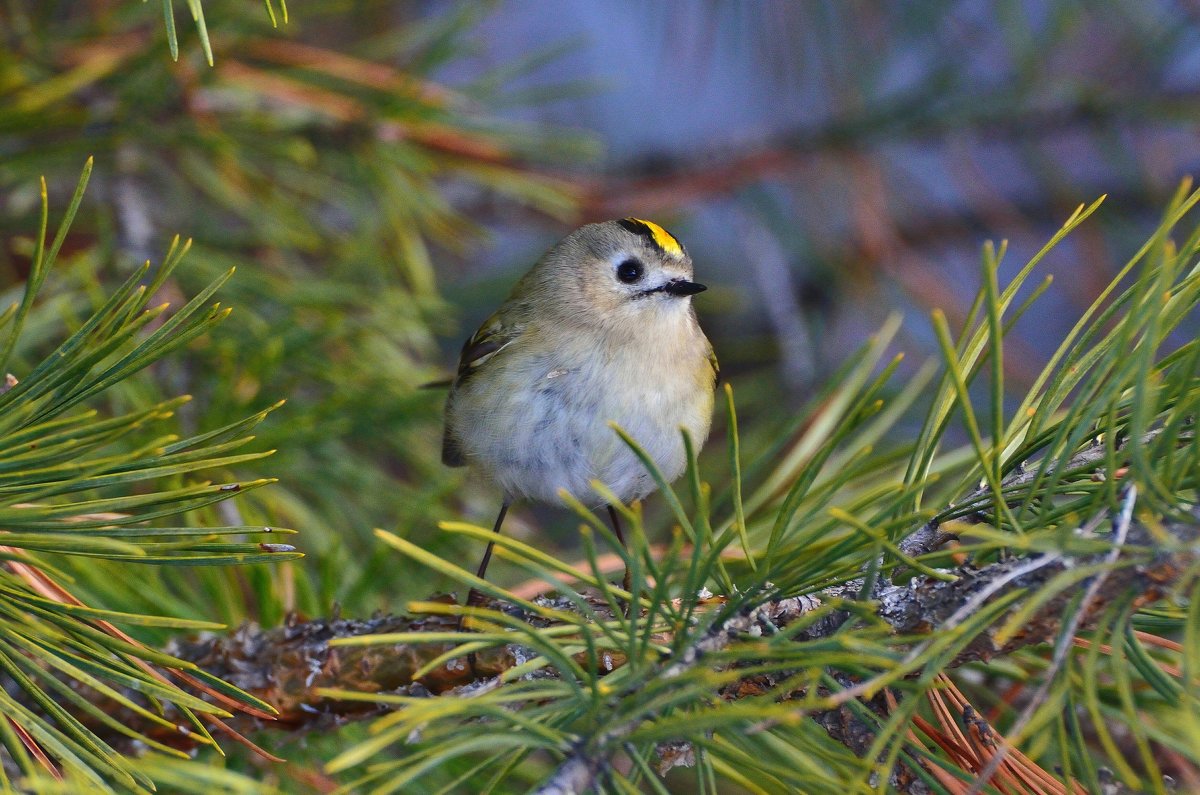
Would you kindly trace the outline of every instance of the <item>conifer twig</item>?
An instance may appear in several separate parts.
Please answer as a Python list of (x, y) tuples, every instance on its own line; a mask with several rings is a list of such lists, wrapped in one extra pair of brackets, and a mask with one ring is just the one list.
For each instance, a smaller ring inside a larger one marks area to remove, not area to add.
[[(335, 639), (396, 632), (444, 632), (453, 630), (456, 616), (380, 616), (367, 620), (334, 619), (291, 622), (270, 631), (247, 625), (233, 633), (171, 644), (169, 652), (278, 707), (279, 719), (268, 723), (243, 715), (227, 722), (240, 731), (280, 729), (310, 731), (381, 714), (389, 707), (364, 701), (339, 700), (322, 695), (326, 690), (456, 697), (516, 665), (523, 653), (517, 644), (478, 651), (474, 669), (454, 660), (415, 680), (411, 674), (454, 646), (450, 642), (359, 646), (330, 644)], [(992, 595), (993, 600), (1020, 588), (1033, 592), (1070, 567), (1110, 561), (1111, 551), (1080, 557), (1061, 556), (1030, 568), (1027, 559), (1008, 559), (981, 568), (961, 567), (954, 582), (919, 576), (908, 583), (882, 588), (876, 614), (900, 635), (936, 634), (948, 620), (994, 583), (1004, 582)], [(1199, 557), (1193, 545), (1200, 537), (1200, 516), (1192, 515), (1193, 521), (1170, 522), (1153, 530), (1134, 520), (1129, 523), (1127, 538), (1108, 576), (1095, 579), (1089, 602), (1078, 611), (1076, 630), (1084, 629), (1114, 601), (1135, 593), (1137, 605), (1159, 599)], [(681, 654), (662, 663), (664, 675), (680, 675), (764, 622), (782, 629), (830, 600), (851, 599), (858, 593), (851, 583), (808, 596), (771, 600), (712, 629)], [(1008, 653), (1028, 645), (1053, 642), (1061, 632), (1064, 609), (1073, 594), (1064, 593), (1047, 600), (1030, 617), (1021, 631), (1000, 642), (994, 637), (1003, 616), (967, 644), (950, 663), (951, 667)], [(638, 726), (627, 724), (614, 727), (571, 752), (546, 784), (545, 793), (587, 791), (578, 784), (595, 780), (609, 757)], [(846, 618), (845, 614), (835, 610), (795, 635), (797, 643), (831, 636)], [(195, 744), (186, 736), (164, 737), (161, 729), (137, 726), (138, 717), (115, 706), (108, 711), (150, 737), (186, 749)], [(845, 720), (831, 711), (810, 715), (828, 730)], [(856, 749), (850, 732), (830, 731), (835, 738)], [(768, 690), (785, 679), (781, 673), (763, 685)], [(601, 614), (607, 607), (596, 597), (592, 609)], [(1175, 539), (1179, 545), (1164, 545), (1162, 532)], [(736, 689), (728, 688), (722, 697), (739, 698)], [(502, 605), (513, 616), (513, 605)], [(491, 601), (482, 607), (502, 607)]]
[[(1105, 562), (1108, 566), (1093, 578), (1082, 598), (1078, 609), (1071, 614), (1065, 627), (1060, 630), (1051, 661), (1036, 692), (1008, 731), (1010, 737), (1019, 736), (1045, 698), (1073, 645), (1072, 641), (1084, 616), (1088, 615), (1091, 605), (1118, 561), (1122, 549), (1128, 537), (1137, 495), (1137, 487), (1131, 483), (1125, 490), (1121, 510), (1113, 521), (1114, 544), (1105, 557)], [(1004, 743), (980, 773), (966, 795), (977, 795), (990, 780), (1006, 757), (1010, 743)]]

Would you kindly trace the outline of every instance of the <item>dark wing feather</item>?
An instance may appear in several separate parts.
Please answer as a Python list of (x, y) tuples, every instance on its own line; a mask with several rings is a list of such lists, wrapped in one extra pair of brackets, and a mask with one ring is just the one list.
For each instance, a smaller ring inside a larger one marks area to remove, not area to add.
[(454, 386), (459, 385), (501, 350), (513, 342), (521, 335), (521, 325), (507, 323), (500, 311), (486, 319), (473, 336), (464, 343), (461, 353)]

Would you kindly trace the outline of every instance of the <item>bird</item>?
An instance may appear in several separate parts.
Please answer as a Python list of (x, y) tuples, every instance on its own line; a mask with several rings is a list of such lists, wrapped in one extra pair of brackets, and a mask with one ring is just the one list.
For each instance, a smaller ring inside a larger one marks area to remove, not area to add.
[[(686, 431), (698, 450), (708, 436), (720, 369), (711, 344), (701, 329), (690, 299), (707, 287), (694, 281), (693, 260), (678, 239), (657, 223), (632, 217), (581, 226), (548, 250), (516, 284), (510, 295), (464, 344), (446, 402), (442, 458), (449, 467), (466, 467), (501, 491), (501, 505), (476, 576), (483, 580), (509, 506), (520, 500), (563, 505), (565, 494), (593, 509), (605, 506), (617, 541), (626, 546), (616, 507), (599, 495), (592, 482), (599, 481), (623, 504), (644, 498), (657, 488), (649, 471), (612, 427), (619, 426), (643, 448), (669, 483), (686, 470), (687, 456), (681, 431)], [(466, 604), (475, 605), (479, 595), (472, 587)], [(627, 565), (622, 583), (628, 593), (631, 577)]]

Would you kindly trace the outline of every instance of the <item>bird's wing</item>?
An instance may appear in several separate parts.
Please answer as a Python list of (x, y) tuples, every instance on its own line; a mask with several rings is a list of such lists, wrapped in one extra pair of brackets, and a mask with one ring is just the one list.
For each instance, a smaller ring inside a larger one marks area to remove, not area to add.
[(708, 350), (708, 360), (713, 372), (713, 385), (714, 389), (720, 386), (721, 380), (719, 363), (714, 350), (710, 343)]
[[(464, 344), (461, 353), (456, 375), (451, 386), (450, 400), (454, 400), (454, 392), (468, 379), (495, 356), (518, 339), (523, 331), (523, 324), (514, 321), (512, 315), (503, 308), (490, 316)], [(454, 467), (465, 466), (467, 462), (458, 441), (447, 424), (444, 428), (442, 458), (444, 464)]]
[(455, 385), (460, 383), (476, 371), (488, 361), (519, 338), (523, 328), (521, 324), (511, 322), (502, 309), (490, 316), (464, 344), (460, 356)]
[(457, 386), (503, 348), (515, 341), (520, 334), (521, 327), (506, 320), (505, 306), (484, 321), (475, 334), (463, 344), (455, 377), (421, 384), (419, 388), (441, 388)]

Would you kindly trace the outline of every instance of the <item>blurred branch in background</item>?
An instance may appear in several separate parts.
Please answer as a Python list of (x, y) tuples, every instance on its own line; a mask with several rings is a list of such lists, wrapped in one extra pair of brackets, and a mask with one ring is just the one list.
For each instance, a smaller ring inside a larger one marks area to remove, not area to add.
[[(866, 151), (882, 156), (884, 148), (900, 145), (941, 145), (953, 137), (978, 156), (983, 145), (1014, 149), (1029, 146), (1054, 145), (1078, 136), (1102, 135), (1126, 124), (1137, 130), (1189, 124), (1200, 117), (1200, 90), (1147, 96), (1132, 91), (1101, 100), (1083, 97), (1043, 111), (1014, 104), (1021, 98), (997, 94), (998, 104), (990, 104), (987, 97), (977, 97), (958, 114), (941, 103), (932, 103), (924, 90), (898, 100), (885, 112), (831, 121), (815, 129), (780, 133), (751, 147), (717, 148), (675, 156), (656, 155), (651, 162), (634, 161), (594, 180), (584, 180), (583, 215), (593, 218), (608, 218), (631, 206), (652, 214), (666, 214), (736, 192), (750, 185), (771, 180), (793, 181), (811, 168), (814, 161), (829, 156), (836, 167), (844, 159)], [(976, 196), (972, 206), (950, 208), (946, 216), (929, 221), (919, 238), (935, 238), (937, 229), (971, 222), (985, 228), (995, 228), (995, 218), (985, 196)], [(1024, 203), (1022, 215), (1044, 219), (1061, 210), (1066, 197), (1040, 196)], [(1121, 198), (1145, 206), (1161, 195), (1164, 185), (1133, 184)], [(984, 186), (974, 184), (963, 174), (964, 180), (954, 187), (977, 191)], [(980, 169), (973, 178), (985, 180), (1000, 176)]]
[(752, 271), (756, 286), (779, 344), (778, 354), (783, 378), (792, 389), (800, 389), (813, 382), (816, 375), (816, 347), (809, 333), (799, 300), (799, 292), (781, 244), (755, 216), (743, 212), (736, 215), (734, 219), (745, 250), (745, 261)]

